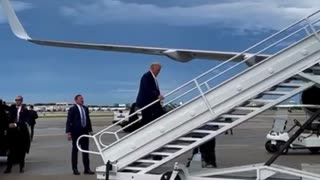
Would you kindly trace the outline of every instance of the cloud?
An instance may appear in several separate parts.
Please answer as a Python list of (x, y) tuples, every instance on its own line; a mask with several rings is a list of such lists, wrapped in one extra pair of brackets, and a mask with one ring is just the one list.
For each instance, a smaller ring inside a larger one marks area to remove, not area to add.
[(69, 6), (65, 6), (61, 8), (61, 13), (70, 18), (77, 24), (121, 23), (138, 23), (161, 24), (183, 26), (190, 26), (213, 25), (221, 27), (229, 27), (241, 29), (246, 29), (250, 30), (255, 29), (263, 30), (268, 29), (279, 29), (317, 10), (317, 7), (320, 7), (320, 1), (310, 0), (282, 0), (284, 1), (274, 0), (265, 1), (257, 0), (251, 0), (233, 1), (235, 0), (213, 2), (211, 1), (201, 1), (201, 3), (191, 3), (187, 6), (182, 6), (179, 0), (173, 1), (177, 4), (170, 3), (171, 6), (165, 6), (154, 3), (142, 1), (142, 2), (131, 0), (101, 0), (83, 4), (79, 3)]
[[(11, 3), (15, 11), (18, 12), (30, 9), (33, 7), (31, 3), (29, 3), (18, 1), (12, 1)], [(6, 19), (1, 6), (0, 7), (0, 23), (2, 23), (6, 21)]]

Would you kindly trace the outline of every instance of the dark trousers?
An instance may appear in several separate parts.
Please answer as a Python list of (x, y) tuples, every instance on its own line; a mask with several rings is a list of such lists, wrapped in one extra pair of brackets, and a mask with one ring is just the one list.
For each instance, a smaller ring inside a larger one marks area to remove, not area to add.
[(25, 165), (25, 161), (26, 151), (25, 149), (23, 140), (20, 135), (22, 135), (21, 134), (20, 130), (16, 129), (10, 129), (8, 132), (8, 136), (9, 146), (8, 144), (9, 149), (7, 161), (7, 169), (11, 169), (14, 163), (19, 163), (20, 167), (20, 169), (23, 169)]
[(198, 148), (194, 149), (193, 154), (197, 154), (199, 151), (200, 148), (200, 151), (203, 161), (207, 163), (207, 164), (216, 165), (216, 158), (215, 151), (216, 141), (214, 137), (213, 139), (205, 143)]
[(205, 162), (212, 165), (216, 165), (216, 157), (215, 153), (216, 141), (214, 137), (213, 139), (204, 144), (200, 146), (200, 153), (201, 153), (203, 158)]
[(30, 125), (31, 133), (30, 131), (31, 141), (33, 140), (34, 132), (34, 126), (36, 125)]
[[(81, 135), (75, 135), (77, 136), (72, 136), (72, 168), (73, 170), (77, 170), (78, 156), (78, 149), (76, 144), (77, 140), (80, 136)], [(83, 164), (84, 166), (85, 171), (86, 171), (90, 169), (89, 164), (89, 154), (87, 153), (82, 153)], [(81, 138), (81, 139), (79, 143), (82, 149), (85, 150), (89, 150), (89, 139), (87, 138)]]
[(4, 129), (0, 129), (0, 143), (1, 141), (0, 146), (0, 153), (4, 153), (1, 151), (5, 151), (7, 148), (7, 140), (5, 134), (5, 130)]
[(142, 114), (141, 125), (143, 126), (149, 123), (153, 120), (153, 108), (150, 108), (150, 107), (146, 109), (141, 112)]
[(143, 126), (149, 123), (158, 118), (164, 114), (165, 114), (165, 113), (160, 103), (157, 103), (147, 108), (141, 112), (142, 114), (142, 118), (141, 122), (142, 126)]
[(18, 163), (19, 163), (20, 169), (23, 169), (25, 165), (25, 159), (26, 153), (20, 150), (13, 148), (15, 149), (10, 149), (8, 154), (7, 165), (7, 169), (11, 169), (13, 165), (13, 164)]

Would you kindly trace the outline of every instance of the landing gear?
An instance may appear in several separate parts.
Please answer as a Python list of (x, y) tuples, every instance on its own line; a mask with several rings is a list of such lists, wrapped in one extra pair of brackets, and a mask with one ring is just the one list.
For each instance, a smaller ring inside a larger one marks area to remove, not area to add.
[[(280, 150), (281, 148), (285, 143), (284, 141), (277, 141), (274, 145), (271, 140), (268, 140), (265, 144), (265, 149), (270, 153), (274, 153)], [(283, 154), (287, 154), (288, 152), (288, 148), (287, 148), (281, 153)]]
[[(284, 146), (286, 142), (282, 141), (278, 141), (280, 142), (277, 142), (276, 148), (277, 150), (275, 151), (278, 151)], [(287, 154), (289, 149), (287, 148), (285, 148), (282, 153), (283, 154)]]
[(270, 153), (275, 153), (277, 150), (276, 145), (272, 144), (271, 140), (268, 140), (265, 144), (265, 149)]
[(172, 175), (172, 174), (176, 175), (173, 180), (181, 180), (180, 176), (178, 175), (180, 174), (175, 174), (174, 172), (176, 171), (169, 171), (163, 174), (162, 175), (160, 180), (170, 180)]

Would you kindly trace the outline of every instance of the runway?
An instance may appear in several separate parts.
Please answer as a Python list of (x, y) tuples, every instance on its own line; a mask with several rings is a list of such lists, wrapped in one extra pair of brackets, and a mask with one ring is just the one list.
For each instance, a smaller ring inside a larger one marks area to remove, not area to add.
[[(5, 168), (5, 158), (0, 159), (0, 180), (19, 180), (62, 179), (70, 180), (75, 179), (79, 180), (84, 179), (96, 179), (96, 176), (84, 176), (86, 175), (76, 176), (72, 175), (71, 166), (71, 142), (67, 141), (65, 133), (65, 118), (49, 118), (47, 119), (38, 119), (36, 127), (34, 140), (32, 144), (31, 151), (27, 156), (25, 174), (19, 174), (18, 170), (18, 166), (14, 167), (12, 174), (8, 175), (1, 174)], [(268, 112), (246, 122), (233, 130), (234, 135), (221, 135), (217, 137), (217, 163), (219, 168), (253, 164), (265, 162), (271, 155), (267, 153), (264, 147), (266, 140), (266, 135), (272, 126), (273, 116), (273, 112)], [(294, 168), (301, 169), (301, 163), (320, 163), (319, 154), (312, 154), (307, 150), (291, 150), (288, 155), (281, 156), (276, 162), (276, 164), (283, 165)], [(94, 131), (96, 132), (112, 123), (112, 118), (92, 118)], [(190, 152), (180, 157), (156, 170), (156, 172), (163, 172), (167, 170), (172, 170), (173, 164), (175, 162), (185, 163), (190, 154)], [(90, 155), (91, 165), (92, 170), (103, 164), (100, 156)], [(302, 120), (306, 117), (300, 113), (296, 113), (294, 117), (299, 120)], [(79, 158), (79, 171), (83, 171), (81, 158)], [(94, 149), (94, 145), (91, 141), (91, 149)], [(288, 126), (293, 123), (290, 122)]]

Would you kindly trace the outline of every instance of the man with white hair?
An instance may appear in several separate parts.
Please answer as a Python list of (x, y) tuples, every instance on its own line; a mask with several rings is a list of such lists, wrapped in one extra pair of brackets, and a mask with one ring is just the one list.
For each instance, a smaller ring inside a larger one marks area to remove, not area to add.
[(159, 101), (142, 111), (142, 115), (141, 126), (145, 125), (164, 114), (163, 108), (162, 107), (161, 102), (164, 98), (161, 94), (157, 78), (161, 70), (161, 64), (157, 62), (151, 64), (150, 69), (150, 70), (143, 75), (141, 79), (140, 84), (138, 95), (136, 100), (136, 104), (139, 109), (140, 109), (157, 100), (159, 100)]

